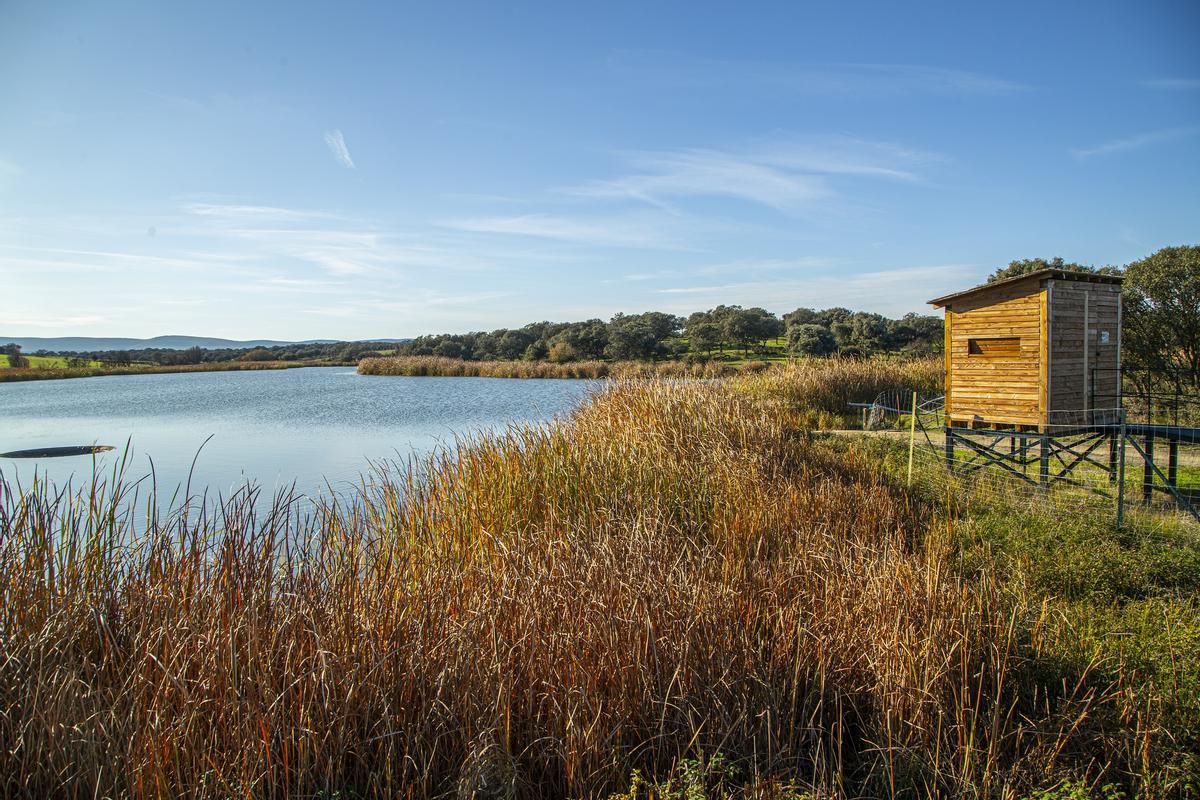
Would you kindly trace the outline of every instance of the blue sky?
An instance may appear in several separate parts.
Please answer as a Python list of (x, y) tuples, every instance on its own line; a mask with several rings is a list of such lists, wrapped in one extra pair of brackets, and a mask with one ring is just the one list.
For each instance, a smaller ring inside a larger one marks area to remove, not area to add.
[(0, 335), (196, 335), (242, 338), (395, 337), (656, 310), (684, 313), (726, 302), (772, 309), (840, 305), (894, 315), (925, 310), (924, 300), (977, 282), (1013, 258), (1057, 255), (1087, 264), (1124, 264), (1166, 245), (1200, 243), (1200, 6), (1193, 2), (825, 3), (60, 3), (0, 1)]

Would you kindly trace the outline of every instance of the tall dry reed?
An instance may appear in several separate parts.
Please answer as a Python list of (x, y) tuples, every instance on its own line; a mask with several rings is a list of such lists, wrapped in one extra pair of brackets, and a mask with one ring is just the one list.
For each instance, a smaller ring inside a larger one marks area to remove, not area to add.
[(881, 359), (841, 358), (797, 360), (741, 376), (735, 383), (737, 390), (770, 402), (800, 419), (809, 427), (841, 427), (856, 415), (848, 404), (852, 402), (870, 402), (883, 393), (895, 394), (916, 391), (925, 397), (942, 393), (943, 367), (939, 357), (904, 359)]
[(601, 797), (626, 785), (632, 769), (662, 776), (683, 759), (722, 755), (740, 765), (749, 788), (769, 777), (838, 797), (943, 796), (1007, 797), (1065, 776), (1137, 783), (1142, 750), (1154, 735), (1152, 708), (1125, 719), (1121, 687), (1099, 685), (1080, 668), (1040, 661), (1040, 615), (984, 582), (961, 581), (930, 511), (850, 457), (835, 456), (786, 426), (772, 408), (718, 384), (654, 382), (611, 386), (565, 422), (464, 439), (456, 449), (377, 477), (354, 501), (329, 501), (307, 516), (281, 497), (266, 511), (243, 494), (218, 507), (186, 505), (134, 525), (121, 481), (106, 480), (77, 493), (0, 485), (0, 793), (9, 796), (211, 797), (432, 796)]
[(682, 378), (686, 377), (711, 378), (736, 373), (735, 367), (716, 362), (688, 363), (679, 361), (641, 362), (628, 361), (622, 362), (587, 361), (560, 363), (541, 361), (473, 361), (433, 356), (366, 357), (358, 363), (359, 374), (376, 375), (422, 377), (473, 377), (539, 379), (585, 379)]

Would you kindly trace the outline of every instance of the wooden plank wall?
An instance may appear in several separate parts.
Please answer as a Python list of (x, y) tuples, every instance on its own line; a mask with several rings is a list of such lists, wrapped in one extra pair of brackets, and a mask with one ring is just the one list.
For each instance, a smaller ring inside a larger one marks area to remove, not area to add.
[[(1041, 336), (1041, 308), (1043, 291), (1037, 281), (1030, 281), (975, 294), (952, 303), (946, 307), (948, 343), (947, 416), (956, 423), (987, 423), (1033, 425), (1042, 423)], [(968, 348), (970, 338), (1015, 336), (1020, 338), (1019, 355), (998, 357), (970, 354)]]
[[(1049, 421), (1053, 424), (1071, 424), (1093, 422), (1107, 422), (1110, 415), (1086, 413), (1113, 409), (1116, 404), (1119, 331), (1118, 309), (1121, 287), (1116, 285), (1054, 279), (1051, 295), (1050, 390)], [(1086, 362), (1089, 374), (1094, 369), (1095, 384), (1089, 386), (1090, 381), (1084, 370), (1084, 353), (1085, 341), (1088, 347)], [(1109, 344), (1100, 344), (1100, 331), (1109, 331)], [(1085, 294), (1088, 318), (1086, 327), (1084, 318)]]

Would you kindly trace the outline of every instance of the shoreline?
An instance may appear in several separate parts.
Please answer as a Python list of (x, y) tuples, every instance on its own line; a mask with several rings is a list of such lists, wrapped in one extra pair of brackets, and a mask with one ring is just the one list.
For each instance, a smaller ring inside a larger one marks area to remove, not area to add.
[(41, 367), (0, 369), (0, 383), (9, 383), (44, 380), (63, 380), (68, 379), (128, 375), (267, 370), (278, 370), (308, 367), (354, 367), (356, 362), (298, 362), (271, 361), (267, 362), (215, 362), (203, 364), (175, 365), (157, 365), (118, 367), (47, 368)]

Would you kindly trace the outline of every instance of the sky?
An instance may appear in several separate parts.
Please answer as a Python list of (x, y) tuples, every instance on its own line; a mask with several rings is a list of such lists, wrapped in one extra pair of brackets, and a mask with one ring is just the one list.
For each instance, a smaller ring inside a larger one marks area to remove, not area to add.
[(529, 3), (65, 2), (0, 0), (0, 336), (149, 336), (172, 334), (296, 340), (394, 338), (655, 310), (684, 314), (726, 303), (784, 311), (837, 305), (886, 314), (932, 313), (925, 300), (976, 284), (1011, 259), (1060, 256), (1086, 265), (1124, 264), (1169, 245), (1200, 243), (1200, 9), (1196, 2), (677, 2)]

